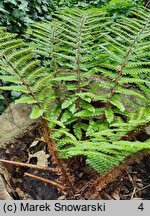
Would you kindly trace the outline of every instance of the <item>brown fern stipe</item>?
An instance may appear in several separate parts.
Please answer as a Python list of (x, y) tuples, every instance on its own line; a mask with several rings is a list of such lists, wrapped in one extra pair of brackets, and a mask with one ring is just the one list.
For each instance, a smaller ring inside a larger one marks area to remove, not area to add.
[(60, 174), (61, 175), (61, 179), (65, 186), (67, 187), (71, 187), (73, 183), (73, 182), (69, 180), (71, 179), (72, 181), (72, 176), (70, 176), (70, 173), (69, 173), (65, 164), (63, 161), (63, 160), (60, 159), (55, 142), (52, 139), (51, 141), (50, 134), (51, 136), (49, 128), (47, 127), (47, 123), (43, 117), (42, 119), (42, 124), (43, 132), (43, 136), (45, 141), (48, 146), (49, 156), (50, 154), (52, 162), (56, 165), (56, 172)]

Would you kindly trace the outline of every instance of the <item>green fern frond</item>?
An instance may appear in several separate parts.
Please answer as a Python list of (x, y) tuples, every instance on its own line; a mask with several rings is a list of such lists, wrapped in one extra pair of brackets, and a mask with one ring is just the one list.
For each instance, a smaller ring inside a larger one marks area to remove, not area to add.
[(93, 9), (85, 11), (79, 10), (65, 10), (60, 13), (55, 14), (52, 22), (42, 22), (34, 24), (27, 29), (28, 39), (32, 42), (27, 44), (22, 40), (16, 38), (16, 34), (11, 34), (0, 30), (0, 78), (5, 86), (1, 86), (0, 90), (11, 90), (20, 91), (24, 94), (15, 102), (33, 104), (33, 108), (30, 118), (44, 117), (50, 130), (50, 139), (57, 143), (57, 149), (63, 158), (69, 158), (79, 156), (85, 156), (87, 164), (102, 174), (111, 170), (123, 162), (125, 158), (129, 157), (138, 152), (150, 149), (150, 139), (143, 142), (138, 141), (138, 135), (150, 121), (149, 101), (150, 97), (150, 80), (149, 76), (150, 68), (150, 46), (149, 41), (150, 33), (150, 15), (149, 10), (140, 7), (138, 10), (134, 9), (131, 16), (127, 18), (123, 17), (110, 25), (110, 20), (105, 13), (101, 13), (101, 9)]
[[(2, 34), (0, 46), (1, 57), (0, 62), (0, 79), (6, 83), (6, 86), (1, 86), (0, 89), (3, 90), (15, 91), (19, 91), (27, 95), (26, 97), (22, 97), (22, 98), (18, 100), (18, 102), (23, 103), (37, 103), (39, 107), (43, 105), (41, 105), (41, 100), (38, 99), (40, 93), (40, 89), (44, 89), (48, 87), (46, 85), (49, 81), (49, 76), (44, 68), (40, 67), (40, 63), (39, 60), (34, 60), (33, 55), (33, 50), (27, 46), (28, 45), (23, 42), (23, 40), (15, 38), (16, 35), (5, 32), (0, 33)], [(46, 100), (48, 98), (48, 94), (44, 94), (42, 100)], [(46, 77), (44, 76), (47, 75)]]
[(107, 171), (105, 170), (110, 171), (124, 161), (125, 158), (129, 157), (134, 154), (143, 150), (144, 149), (149, 151), (150, 149), (150, 140), (147, 140), (144, 146), (142, 142), (138, 142), (120, 141), (110, 143), (108, 142), (97, 142), (81, 141), (71, 142), (72, 147), (65, 149), (61, 150), (61, 153), (63, 158), (67, 158), (81, 155), (85, 155), (87, 159), (86, 158), (86, 163), (96, 170), (98, 172), (102, 174), (103, 175)]

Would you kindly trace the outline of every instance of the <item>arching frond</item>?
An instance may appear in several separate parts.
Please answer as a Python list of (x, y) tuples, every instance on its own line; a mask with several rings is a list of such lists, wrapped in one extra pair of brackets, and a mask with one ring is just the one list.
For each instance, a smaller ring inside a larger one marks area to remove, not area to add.
[(1, 90), (14, 90), (21, 91), (24, 95), (16, 102), (33, 104), (32, 118), (43, 116), (47, 123), (50, 130), (50, 137), (57, 145), (57, 149), (63, 158), (68, 158), (81, 155), (85, 156), (87, 164), (102, 174), (120, 164), (127, 157), (131, 156), (137, 152), (150, 149), (150, 144), (149, 140), (142, 142), (138, 141), (138, 136), (146, 125), (150, 123), (150, 111), (149, 107), (150, 95), (150, 15), (149, 10), (143, 8), (133, 9), (130, 17), (126, 18), (124, 17), (116, 22), (111, 23), (109, 17), (99, 9), (93, 9), (85, 11), (72, 9), (73, 10), (65, 10), (60, 13), (55, 14), (52, 22), (42, 22), (34, 24), (27, 31), (30, 43), (26, 44), (23, 40), (17, 39), (15, 34), (11, 34), (0, 29), (0, 79), (4, 82), (5, 86), (0, 87)]

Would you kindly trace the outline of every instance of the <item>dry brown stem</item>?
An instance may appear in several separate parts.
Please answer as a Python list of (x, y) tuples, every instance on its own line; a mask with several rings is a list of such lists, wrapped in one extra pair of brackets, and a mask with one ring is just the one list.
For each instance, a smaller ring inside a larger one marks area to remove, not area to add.
[(65, 188), (64, 186), (59, 183), (61, 182), (55, 181), (51, 181), (53, 180), (46, 179), (42, 177), (28, 173), (24, 173), (24, 176), (26, 176), (37, 179), (44, 182), (52, 185), (59, 189), (63, 192), (64, 192)]
[(48, 171), (55, 172), (55, 169), (51, 168), (44, 166), (46, 167), (42, 166), (36, 165), (19, 162), (13, 161), (8, 160), (0, 159), (0, 162), (5, 163), (11, 164), (16, 166), (27, 167), (33, 169), (43, 170), (46, 171), (44, 170)]

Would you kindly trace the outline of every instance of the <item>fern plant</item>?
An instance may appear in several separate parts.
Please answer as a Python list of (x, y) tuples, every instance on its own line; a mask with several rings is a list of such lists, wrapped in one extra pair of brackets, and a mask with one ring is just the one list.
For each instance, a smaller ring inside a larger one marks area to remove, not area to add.
[[(31, 118), (37, 118), (42, 116), (44, 137), (49, 146), (49, 151), (52, 156), (53, 161), (58, 165), (58, 169), (64, 177), (63, 179), (66, 184), (72, 180), (72, 175), (69, 170), (69, 164), (60, 158), (68, 159), (78, 156), (84, 156), (86, 163), (99, 173), (104, 174), (120, 164), (127, 158), (138, 152), (145, 151), (149, 154), (150, 144), (150, 138), (142, 142), (137, 138), (143, 129), (150, 121), (149, 97), (150, 97), (149, 79), (150, 65), (150, 44), (149, 40), (150, 36), (150, 15), (149, 10), (142, 8), (137, 9), (133, 9), (130, 17), (119, 20), (115, 23), (111, 23), (111, 19), (99, 9), (93, 9), (85, 11), (79, 10), (64, 11), (55, 15), (53, 22), (44, 22), (35, 24), (30, 27), (27, 32), (31, 41), (30, 45), (17, 38), (15, 34), (10, 34), (1, 29), (0, 34), (0, 78), (6, 85), (0, 88), (2, 90), (15, 90), (23, 92), (24, 95), (16, 102), (33, 104), (33, 109), (31, 114)], [(7, 87), (7, 81), (13, 83)], [(46, 63), (47, 67), (41, 66)], [(41, 57), (44, 62), (40, 62)]]

